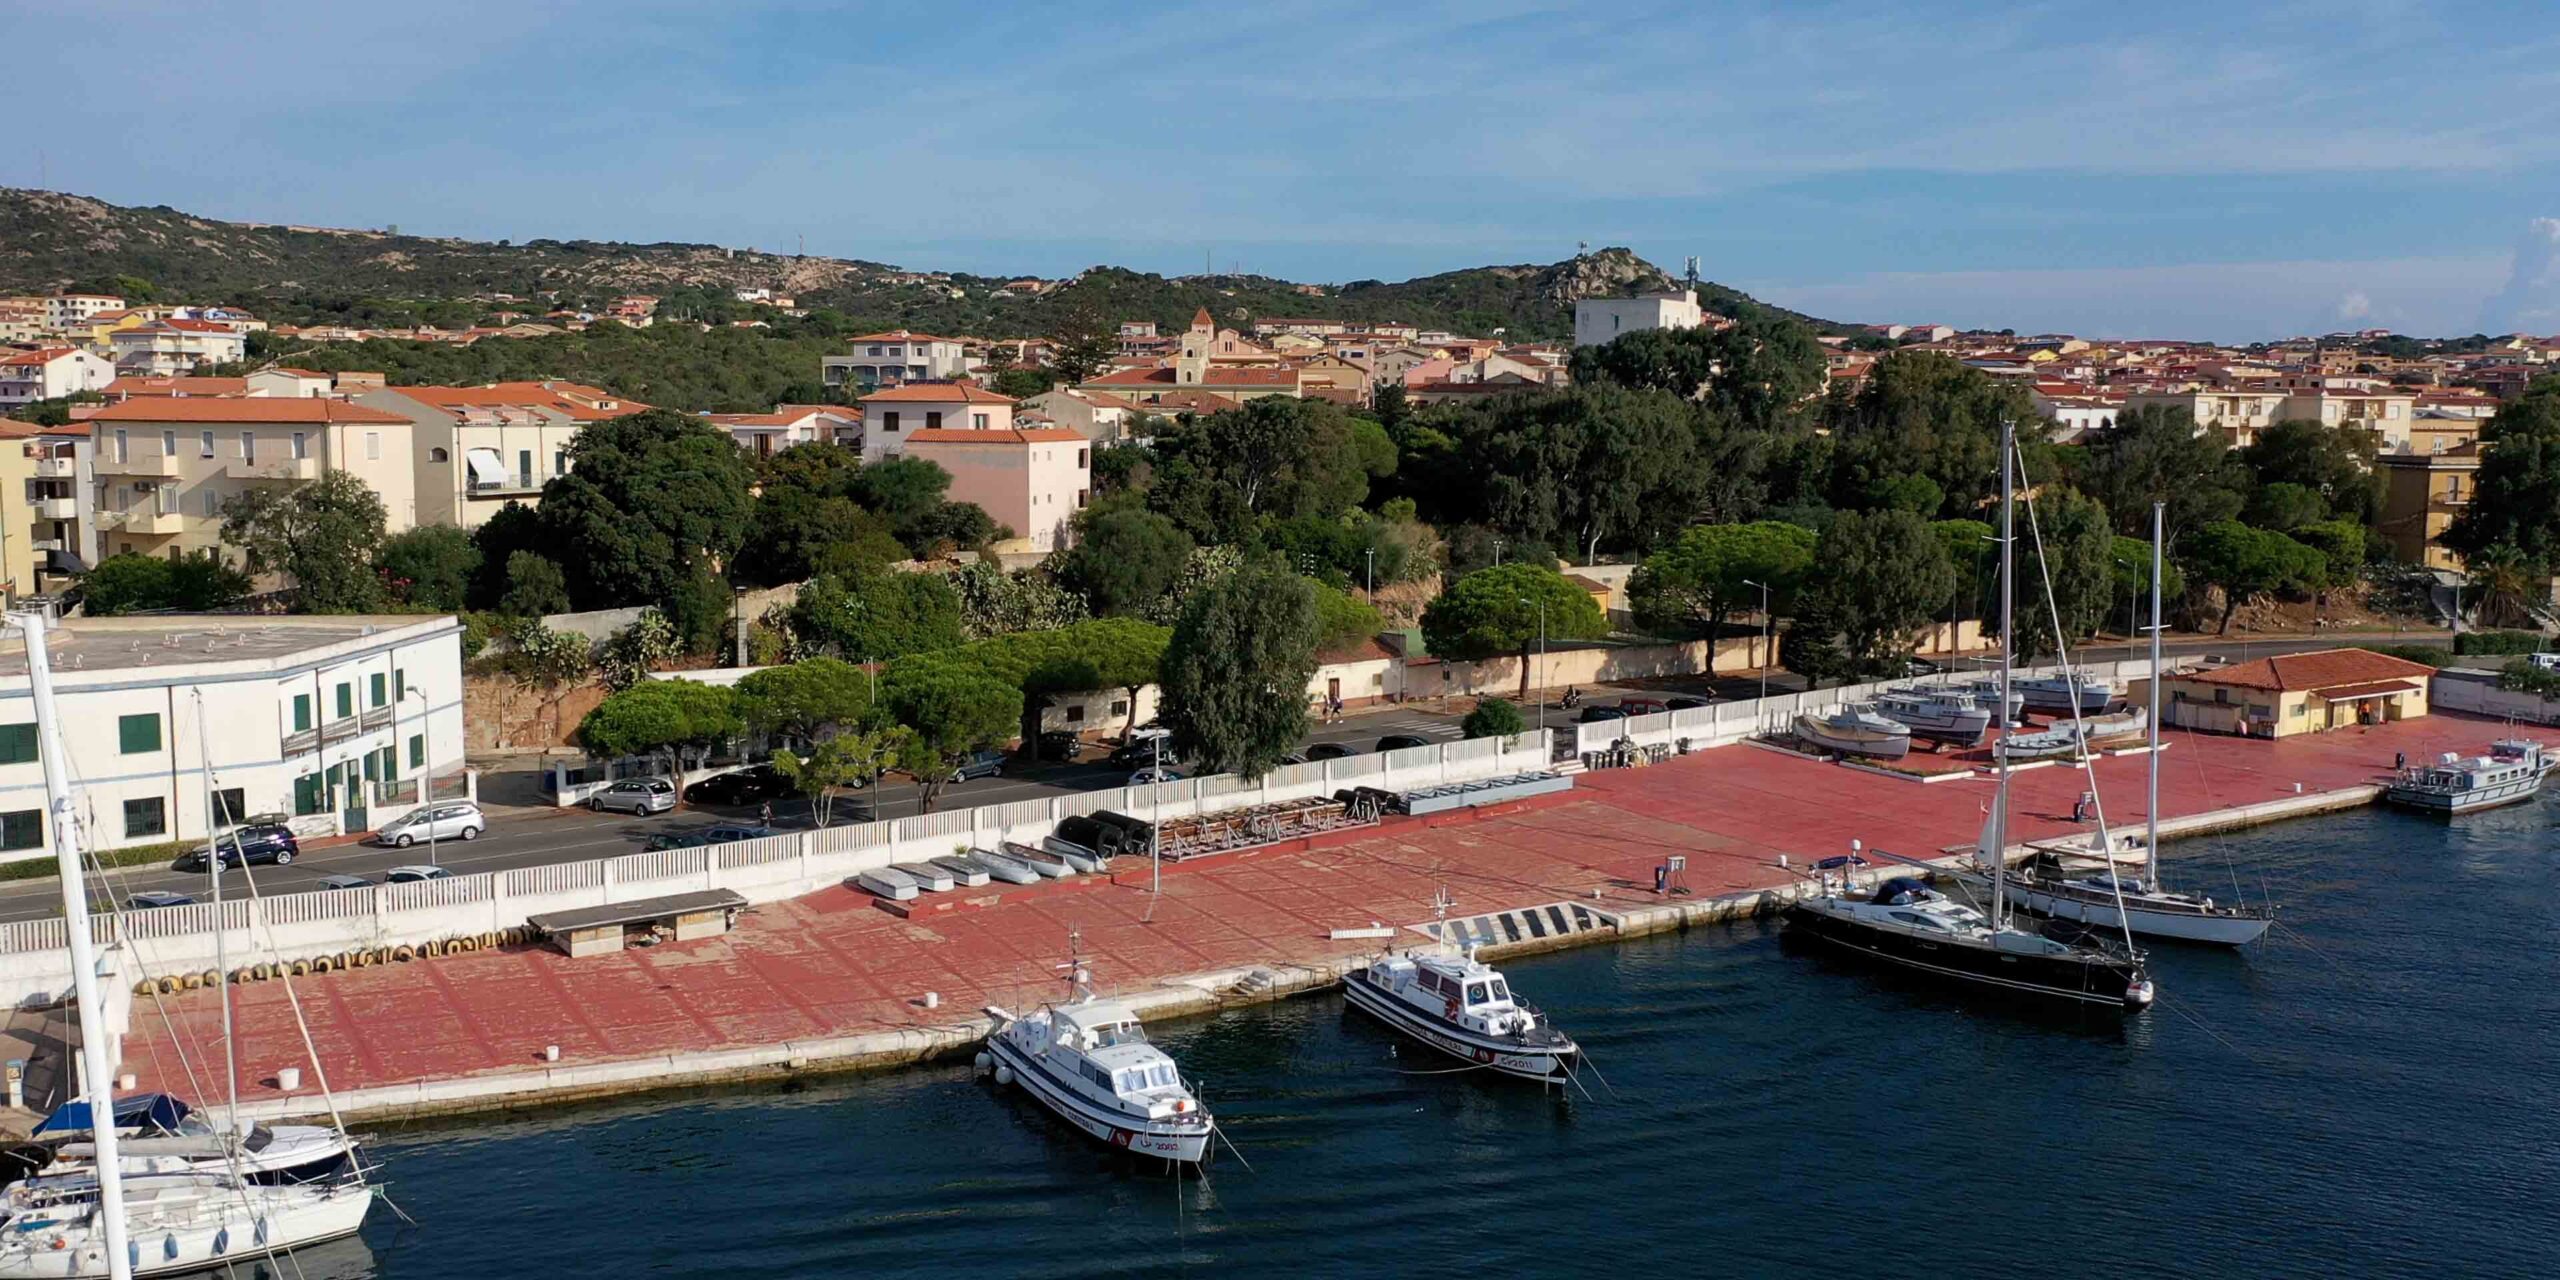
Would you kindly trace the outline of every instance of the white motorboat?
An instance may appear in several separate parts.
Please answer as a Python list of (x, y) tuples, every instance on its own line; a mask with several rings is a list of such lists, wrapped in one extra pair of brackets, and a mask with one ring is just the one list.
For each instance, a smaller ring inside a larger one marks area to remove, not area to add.
[(2384, 790), (2385, 799), (2396, 804), (2450, 816), (2470, 813), (2528, 800), (2536, 795), (2560, 759), (2547, 752), (2537, 741), (2503, 738), (2492, 744), (2490, 755), (2463, 759), (2447, 752), (2437, 764), (2402, 768)]
[(1993, 719), (1989, 704), (1961, 691), (1940, 687), (1926, 686), (1881, 694), (1873, 705), (1880, 714), (1907, 727), (1914, 737), (1968, 747), (1979, 741)]
[[(276, 1185), (327, 1180), (347, 1173), (355, 1163), (358, 1143), (340, 1130), (326, 1126), (241, 1123), (231, 1132), (218, 1131), (202, 1114), (171, 1094), (147, 1093), (118, 1098), (116, 1109), (119, 1160), (133, 1173), (236, 1173), (252, 1182)], [(96, 1156), (87, 1103), (76, 1101), (57, 1109), (35, 1128), (32, 1138), (52, 1148), (54, 1160), (45, 1173), (69, 1173), (93, 1166)]]
[(986, 1010), (995, 1021), (978, 1064), (1002, 1085), (1018, 1085), (1063, 1120), (1092, 1137), (1129, 1152), (1179, 1164), (1197, 1164), (1208, 1158), (1215, 1120), (1186, 1085), (1171, 1057), (1149, 1042), (1139, 1021), (1126, 1006), (1094, 999), (1082, 963), (1072, 961), (1068, 976), (1074, 999), (1019, 1017), (992, 1005)]
[(1548, 1023), (1542, 1014), (1514, 998), (1503, 975), (1469, 955), (1424, 953), (1386, 956), (1372, 962), (1364, 971), (1344, 977), (1342, 985), (1348, 1002), (1410, 1038), (1451, 1057), (1504, 1075), (1555, 1085), (1571, 1078), (1580, 1058), (1579, 1046)]
[(2067, 713), (2075, 709), (2083, 713), (2102, 712), (2125, 694), (2125, 688), (2121, 683), (2067, 670), (2052, 676), (2019, 678), (2013, 682), (2013, 692), (2022, 697), (2026, 709), (2050, 712)]
[[(2046, 847), (2009, 889), (2010, 896), (2027, 910), (2047, 917), (2135, 935), (2228, 946), (2246, 945), (2259, 939), (2274, 925), (2274, 906), (2226, 905), (2204, 896), (2171, 892), (2159, 883), (2157, 860), (2159, 795), (2161, 665), (2160, 568), (2163, 509), (2155, 503), (2154, 517), (2150, 705), (2141, 712), (2149, 741), (2148, 796), (2145, 837), (2139, 844), (2107, 830), (2104, 821), (2078, 852), (2063, 846)], [(2071, 862), (2094, 861), (2101, 869), (2093, 873), (2074, 873)], [(2151, 868), (2150, 880), (2126, 875), (2126, 865)]]
[(1799, 713), (1794, 724), (1796, 736), (1819, 749), (1880, 760), (1904, 759), (1910, 748), (1912, 729), (1879, 713), (1871, 703), (1849, 704), (1827, 714)]
[[(2004, 702), (1997, 680), (1989, 677), (1953, 682), (1935, 687), (1970, 696), (1983, 708), (1995, 708)], [(2025, 696), (2013, 689), (2004, 699), (2009, 713), (2002, 719), (2003, 727), (2018, 724), (2025, 709)]]
[[(359, 1181), (275, 1185), (247, 1182), (225, 1173), (127, 1173), (121, 1182), (126, 1257), (132, 1276), (161, 1276), (263, 1262), (283, 1251), (353, 1234), (361, 1225), (376, 1192)], [(0, 1202), (8, 1217), (0, 1227), (0, 1280), (28, 1277), (104, 1278), (111, 1274), (99, 1183), (94, 1170), (39, 1175), (14, 1185)]]

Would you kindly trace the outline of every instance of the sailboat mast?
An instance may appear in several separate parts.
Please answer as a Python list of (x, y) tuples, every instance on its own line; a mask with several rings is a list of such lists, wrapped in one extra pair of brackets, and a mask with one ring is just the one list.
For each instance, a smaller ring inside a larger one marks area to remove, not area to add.
[(2146, 874), (2157, 884), (2159, 873), (2159, 825), (2158, 820), (2162, 701), (2162, 559), (2165, 502), (2154, 502), (2152, 539), (2148, 719), (2150, 759), (2147, 777), (2145, 858)]
[(225, 976), (220, 985), (221, 1022), (224, 1049), (227, 1114), (227, 1132), (235, 1136), (238, 1132), (236, 1051), (226, 943), (227, 929), (222, 910), (222, 868), (216, 831), (221, 819), (210, 760), (210, 748), (201, 690), (193, 697), (197, 713), (201, 782), (207, 813), (207, 864), (211, 885), (209, 896), (213, 909), (217, 973)]
[(2014, 474), (2012, 470), (2015, 425), (2005, 419), (2002, 424), (2001, 467), (2000, 584), (2000, 665), (1997, 712), (2004, 722), (2003, 741), (1996, 746), (1997, 781), (1992, 828), (1992, 926), (1998, 929), (2005, 917), (2005, 876), (2010, 778), (2005, 722), (2009, 714), (2014, 650)]
[(77, 815), (68, 777), (68, 758), (55, 703), (45, 636), (47, 617), (31, 610), (12, 618), (23, 636), (40, 745), (39, 750), (61, 885), (90, 1115), (109, 1274), (112, 1280), (130, 1280), (133, 1261), (128, 1249), (122, 1173), (114, 1122), (113, 1063), (90, 925)]

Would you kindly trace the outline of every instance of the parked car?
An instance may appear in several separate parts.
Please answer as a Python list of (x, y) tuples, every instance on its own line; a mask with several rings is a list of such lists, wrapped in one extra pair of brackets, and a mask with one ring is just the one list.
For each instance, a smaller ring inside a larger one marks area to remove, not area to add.
[(192, 904), (197, 900), (186, 895), (167, 891), (144, 891), (131, 894), (126, 903), (126, 908), (135, 910), (188, 905)]
[(1184, 776), (1180, 771), (1170, 768), (1155, 768), (1151, 767), (1137, 770), (1130, 775), (1126, 785), (1131, 786), (1151, 785), (1181, 780)]
[(1071, 762), (1078, 758), (1085, 744), (1083, 740), (1077, 733), (1067, 730), (1042, 731), (1036, 738), (1036, 755), (1039, 759)]
[(648, 852), (697, 847), (711, 843), (707, 828), (676, 832), (662, 832), (652, 835), (644, 842), (643, 851)]
[(321, 878), (318, 882), (318, 887), (323, 890), (344, 890), (370, 887), (373, 882), (361, 876), (342, 874), (332, 874)]
[(1382, 754), (1393, 751), (1431, 745), (1431, 740), (1422, 736), (1407, 734), (1386, 735), (1379, 739), (1375, 747), (1376, 752)]
[(2560, 653), (2537, 653), (2526, 655), (2527, 660), (2534, 668), (2544, 671), (2560, 671)]
[(1627, 713), (1621, 708), (1616, 706), (1589, 705), (1583, 708), (1577, 718), (1579, 723), (1592, 723), (1626, 718)]
[(683, 796), (688, 802), (721, 804), (740, 804), (754, 802), (792, 793), (795, 789), (792, 783), (770, 764), (762, 764), (718, 775), (693, 784), (685, 789)]
[(443, 802), (420, 807), (377, 830), (368, 842), (389, 847), (406, 848), (418, 842), (454, 839), (468, 841), (477, 839), (486, 826), (486, 819), (474, 803), (466, 802)]
[(452, 872), (440, 866), (420, 864), (397, 866), (388, 869), (384, 876), (384, 884), (399, 884), (452, 878)]
[(1621, 698), (1616, 707), (1626, 717), (1663, 713), (1670, 709), (1664, 700), (1646, 697)]
[(1169, 766), (1181, 763), (1180, 755), (1173, 746), (1169, 731), (1143, 731), (1113, 750), (1109, 758), (1111, 764), (1122, 769), (1152, 766), (1160, 763)]
[(675, 807), (677, 796), (673, 785), (664, 778), (639, 778), (617, 782), (590, 797), (588, 803), (590, 810), (624, 812), (644, 816), (666, 813)]
[[(216, 837), (218, 855), (224, 869), (248, 865), (290, 865), (299, 854), (298, 840), (290, 830), (281, 826), (260, 825), (240, 827)], [(202, 848), (193, 848), (179, 855), (172, 863), (173, 869), (184, 872), (201, 872), (207, 869), (207, 854)]]
[(948, 780), (953, 783), (965, 782), (976, 778), (1001, 776), (1004, 753), (994, 749), (981, 749), (969, 753), (958, 762)]
[(1304, 754), (1309, 762), (1347, 757), (1358, 753), (1355, 748), (1342, 743), (1327, 742), (1310, 745)]
[(1666, 710), (1674, 711), (1704, 708), (1715, 704), (1715, 699), (1707, 697), (1676, 696), (1665, 699), (1663, 704)]
[(716, 825), (703, 831), (701, 844), (718, 844), (766, 838), (781, 833), (774, 828), (756, 824), (738, 823)]
[(1947, 669), (1940, 664), (1926, 659), (1912, 657), (1905, 660), (1902, 673), (1905, 677), (1919, 677), (1938, 674)]
[(1304, 764), (1309, 762), (1309, 758), (1305, 753), (1293, 752), (1282, 755), (1275, 763), (1275, 767), (1284, 767)]

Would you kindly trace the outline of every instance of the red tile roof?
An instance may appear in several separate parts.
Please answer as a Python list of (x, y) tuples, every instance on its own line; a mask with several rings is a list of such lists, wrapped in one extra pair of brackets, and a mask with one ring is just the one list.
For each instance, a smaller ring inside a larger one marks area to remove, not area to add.
[(903, 438), (909, 443), (999, 444), (1003, 443), (1082, 442), (1087, 438), (1072, 429), (1052, 427), (1048, 428), (1009, 429), (926, 428), (905, 433)]
[(2271, 657), (2218, 669), (2172, 676), (2176, 681), (2290, 692), (2336, 690), (2409, 679), (2424, 681), (2433, 676), (2434, 668), (2415, 662), (2362, 649), (2338, 649)]
[(76, 353), (75, 349), (70, 347), (53, 347), (9, 354), (0, 358), (0, 366), (15, 367), (19, 366), (37, 367)]
[[(1205, 370), (1197, 383), (1179, 385), (1198, 387), (1298, 387), (1300, 380), (1299, 370), (1293, 368), (1241, 368), (1213, 366)], [(1177, 384), (1177, 369), (1161, 368), (1125, 370), (1091, 379), (1080, 386), (1102, 388), (1172, 386)]]
[(915, 402), (938, 403), (962, 402), (976, 404), (1011, 404), (1016, 402), (1011, 398), (968, 383), (927, 382), (906, 384), (881, 390), (862, 397), (862, 404)]
[(406, 424), (411, 419), (389, 412), (334, 399), (313, 397), (285, 398), (182, 397), (144, 396), (108, 406), (92, 417), (92, 422), (325, 424), (329, 423)]
[(855, 336), (845, 340), (852, 343), (902, 341), (962, 343), (968, 339), (913, 332), (901, 329), (887, 332)]
[(143, 396), (244, 396), (248, 389), (245, 377), (187, 376), (162, 377), (118, 377), (102, 389), (109, 398)]
[[(478, 387), (404, 386), (382, 388), (435, 407), (457, 411), (471, 407), (525, 407), (546, 409), (578, 421), (603, 421), (637, 413), (652, 407), (635, 401), (620, 399), (600, 389), (574, 383), (507, 382)], [(589, 401), (614, 402), (618, 408), (604, 409)]]

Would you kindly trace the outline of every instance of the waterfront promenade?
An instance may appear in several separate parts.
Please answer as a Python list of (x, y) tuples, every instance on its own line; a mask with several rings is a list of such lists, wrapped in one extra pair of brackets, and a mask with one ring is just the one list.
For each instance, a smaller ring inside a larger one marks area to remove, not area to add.
[[(1153, 994), (1142, 1006), (1165, 1013), (1318, 984), (1382, 944), (1328, 939), (1328, 930), (1426, 922), (1442, 889), (1463, 915), (1576, 899), (1617, 915), (1660, 915), (1652, 871), (1668, 854), (1686, 855), (1692, 903), (1786, 887), (1796, 878), (1781, 866), (1846, 851), (1851, 840), (1921, 858), (1973, 842), (1993, 789), (1975, 779), (1920, 784), (1737, 744), (1639, 769), (1582, 774), (1573, 792), (1443, 821), (1405, 820), (1316, 842), (1248, 851), (1167, 869), (1158, 899), (1143, 860), (1121, 859), (1115, 877), (943, 894), (982, 901), (899, 920), (842, 887), (755, 909), (730, 936), (578, 960), (530, 945), (307, 977), (294, 984), (330, 1083), (356, 1115), (485, 1108), (669, 1084), (910, 1059), (958, 1047), (989, 1003), (1021, 1008), (1061, 991), (1055, 971), (1075, 930), (1103, 992)], [(2491, 721), (2441, 714), (2412, 722), (2271, 743), (2170, 732), (2161, 776), (2164, 821), (2368, 787), (2387, 774), (2394, 754), (2478, 753), (2503, 727)], [(142, 1087), (219, 1097), (219, 1010), (211, 991), (137, 999), (125, 1059)], [(320, 1107), (310, 1069), (290, 1099), (272, 1087), (277, 1069), (305, 1061), (285, 986), (275, 981), (235, 986), (243, 1096), (268, 1114)], [(2043, 767), (2016, 775), (2013, 840), (2064, 834), (2086, 779), (2078, 768)], [(2111, 823), (2141, 823), (2144, 760), (2137, 753), (2098, 764)]]

